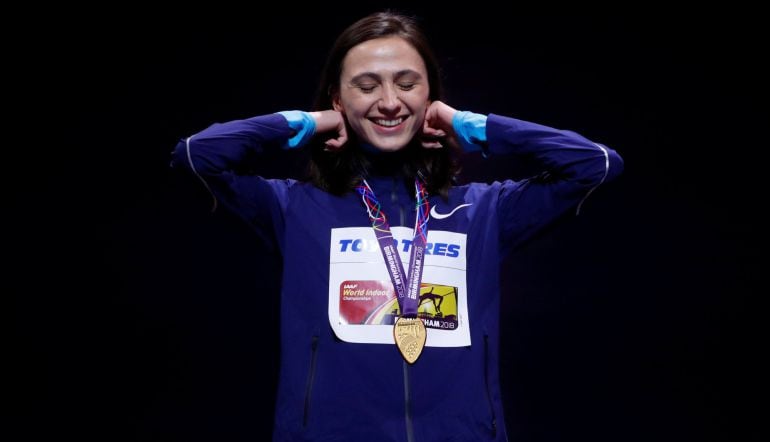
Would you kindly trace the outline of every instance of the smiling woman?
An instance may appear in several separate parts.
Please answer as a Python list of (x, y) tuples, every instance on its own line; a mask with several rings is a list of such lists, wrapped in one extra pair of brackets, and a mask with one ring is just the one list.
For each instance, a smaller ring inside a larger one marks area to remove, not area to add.
[[(286, 111), (218, 124), (179, 141), (171, 164), (188, 170), (222, 203), (249, 223), (268, 247), (279, 251), (283, 260), (281, 327), (281, 371), (273, 433), (275, 440), (506, 440), (498, 368), (500, 280), (499, 260), (562, 215), (576, 209), (595, 188), (619, 175), (623, 162), (613, 150), (571, 132), (503, 116), (459, 111), (442, 101), (437, 62), (413, 18), (391, 13), (376, 13), (357, 21), (341, 34), (330, 52), (313, 111)], [(540, 165), (542, 173), (528, 180), (454, 185), (454, 151), (460, 150), (523, 157)], [(266, 150), (310, 148), (312, 172), (308, 181), (278, 180), (240, 173), (245, 162), (260, 159)]]
[(339, 91), (333, 95), (333, 109), (344, 116), (354, 133), (358, 134), (361, 142), (383, 152), (392, 152), (404, 148), (421, 131), (429, 101), (430, 86), (425, 65), (420, 55), (409, 43), (397, 36), (366, 41), (351, 49), (344, 59)]
[[(311, 156), (310, 179), (320, 188), (337, 195), (354, 190), (360, 183), (361, 171), (377, 167), (402, 168), (407, 176), (422, 172), (429, 192), (446, 197), (457, 169), (450, 149), (424, 149), (424, 147), (442, 147), (441, 141), (452, 144), (454, 139), (446, 137), (447, 132), (426, 124), (427, 110), (431, 103), (441, 100), (443, 90), (438, 62), (426, 38), (413, 20), (392, 14), (374, 14), (360, 20), (340, 34), (330, 52), (321, 79), (315, 100), (313, 117), (325, 128), (338, 123), (337, 114), (329, 115), (322, 112), (331, 109), (336, 110), (352, 130), (346, 132), (360, 149), (341, 149), (335, 138), (323, 137), (325, 144), (311, 142)], [(402, 151), (396, 156), (379, 156), (375, 165), (371, 163), (372, 153)], [(451, 115), (443, 115), (443, 121), (451, 121)], [(442, 107), (436, 105), (433, 115)]]

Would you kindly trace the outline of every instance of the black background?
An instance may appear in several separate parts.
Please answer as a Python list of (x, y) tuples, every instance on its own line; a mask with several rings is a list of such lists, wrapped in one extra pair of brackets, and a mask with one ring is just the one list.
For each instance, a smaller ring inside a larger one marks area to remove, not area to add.
[[(270, 437), (277, 370), (278, 257), (264, 253), (243, 223), (224, 212), (208, 214), (209, 197), (195, 182), (168, 169), (169, 153), (179, 139), (216, 122), (283, 110), (308, 108), (325, 55), (335, 36), (370, 7), (303, 8), (297, 5), (276, 5), (271, 14), (222, 7), (175, 16), (158, 16), (152, 10), (66, 11), (82, 20), (60, 20), (55, 10), (36, 17), (9, 39), (7, 104), (15, 117), (7, 120), (4, 183), (7, 204), (5, 279), (11, 301), (5, 406), (17, 439), (72, 436), (80, 440), (257, 440)], [(406, 8), (420, 17), (445, 69), (448, 103), (456, 108), (511, 116), (577, 132), (617, 149), (627, 165), (621, 179), (593, 194), (580, 217), (556, 226), (503, 262), (502, 372), (508, 431), (513, 441), (759, 440), (759, 356), (766, 345), (759, 339), (759, 214), (766, 199), (760, 194), (761, 152), (767, 148), (767, 95), (763, 23), (754, 11), (703, 11), (674, 14), (666, 10), (634, 10), (605, 17), (586, 13), (474, 10), (468, 6)], [(463, 180), (502, 179), (512, 164), (467, 156)], [(292, 153), (266, 159), (265, 176), (299, 176), (303, 155)]]

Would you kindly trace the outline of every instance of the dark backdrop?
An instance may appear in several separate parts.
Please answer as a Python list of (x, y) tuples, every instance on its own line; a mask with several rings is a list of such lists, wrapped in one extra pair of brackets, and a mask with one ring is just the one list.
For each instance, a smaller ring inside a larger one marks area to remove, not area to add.
[[(280, 5), (274, 13), (219, 8), (176, 16), (158, 16), (146, 10), (66, 11), (83, 20), (60, 20), (54, 10), (9, 39), (8, 96), (15, 98), (6, 139), (6, 281), (11, 302), (6, 411), (21, 438), (70, 436), (80, 440), (259, 440), (270, 436), (277, 370), (278, 257), (264, 253), (243, 223), (224, 212), (208, 214), (209, 197), (195, 182), (168, 169), (169, 153), (179, 139), (216, 122), (283, 110), (308, 108), (325, 54), (339, 30), (372, 8), (340, 7), (335, 11)], [(407, 9), (421, 17), (444, 65), (449, 105), (482, 113), (498, 113), (576, 131), (616, 149), (627, 162), (621, 179), (593, 194), (580, 217), (552, 228), (504, 262), (502, 374), (508, 431), (514, 441), (758, 440), (758, 349), (766, 348), (759, 339), (758, 276), (761, 151), (767, 149), (766, 77), (758, 14), (699, 10), (698, 14), (635, 10), (607, 17), (588, 14), (476, 11), (467, 6)], [(513, 164), (468, 156), (463, 180), (501, 179)], [(293, 153), (268, 159), (267, 176), (299, 176), (303, 154)]]

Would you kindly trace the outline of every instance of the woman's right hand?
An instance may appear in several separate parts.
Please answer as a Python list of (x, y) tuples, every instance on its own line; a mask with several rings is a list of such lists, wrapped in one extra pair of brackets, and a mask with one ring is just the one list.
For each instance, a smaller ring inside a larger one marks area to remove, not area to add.
[(310, 112), (310, 114), (315, 121), (316, 125), (316, 134), (320, 134), (329, 132), (333, 132), (333, 136), (324, 142), (328, 150), (340, 150), (348, 140), (347, 130), (344, 119), (341, 113), (333, 110), (320, 111)]

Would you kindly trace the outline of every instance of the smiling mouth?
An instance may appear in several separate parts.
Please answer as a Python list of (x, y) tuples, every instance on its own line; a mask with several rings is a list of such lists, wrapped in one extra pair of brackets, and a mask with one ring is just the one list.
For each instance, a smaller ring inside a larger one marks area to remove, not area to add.
[(372, 118), (369, 120), (380, 126), (387, 127), (394, 127), (399, 125), (405, 121), (409, 117), (407, 116), (392, 119), (376, 118)]

